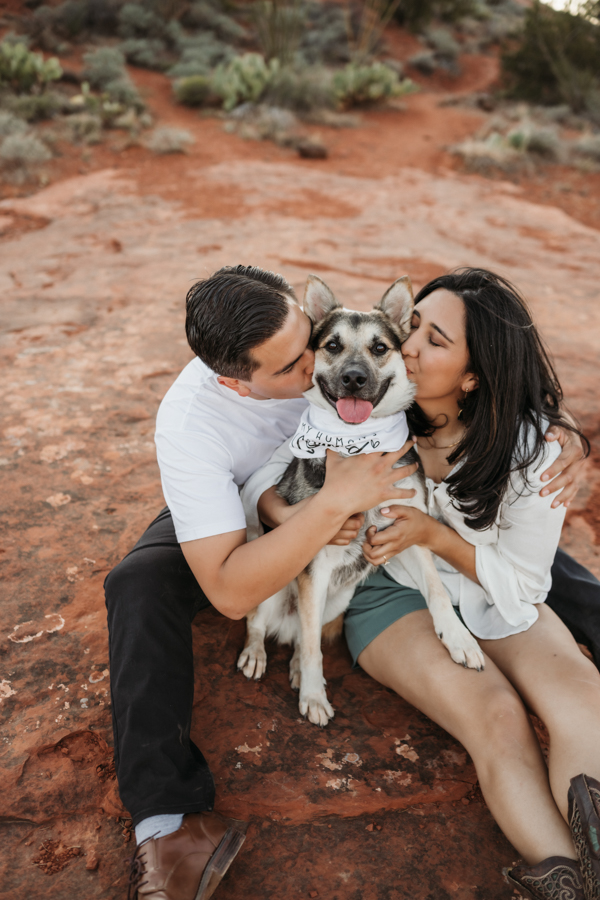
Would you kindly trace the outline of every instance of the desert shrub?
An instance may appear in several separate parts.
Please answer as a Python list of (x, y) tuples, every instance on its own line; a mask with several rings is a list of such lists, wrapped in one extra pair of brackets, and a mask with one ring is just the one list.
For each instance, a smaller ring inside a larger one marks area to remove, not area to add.
[(125, 60), (124, 54), (118, 49), (111, 47), (103, 47), (89, 53), (84, 54), (84, 68), (82, 75), (91, 86), (106, 93), (112, 102), (141, 109), (145, 106), (136, 88), (128, 76), (124, 66)]
[(311, 2), (305, 7), (306, 15), (305, 29), (303, 33), (298, 47), (298, 51), (303, 61), (309, 64), (324, 63), (345, 63), (349, 61), (351, 56), (348, 35), (348, 20), (343, 7), (336, 3), (323, 3)]
[(108, 82), (104, 85), (104, 91), (114, 103), (127, 107), (133, 107), (140, 110), (144, 108), (144, 104), (133, 82), (126, 75)]
[(57, 37), (72, 40), (88, 33), (101, 34), (114, 34), (118, 24), (118, 14), (122, 0), (64, 0), (66, 1), (54, 7), (46, 5), (39, 6), (31, 19), (24, 20), (24, 24), (35, 42), (43, 46)]
[(52, 118), (57, 114), (65, 111), (68, 107), (68, 100), (64, 95), (50, 91), (45, 91), (40, 94), (28, 94), (10, 95), (5, 98), (5, 104), (16, 116), (29, 122), (34, 122)]
[(212, 86), (216, 95), (221, 98), (223, 107), (227, 112), (244, 102), (257, 102), (261, 97), (274, 73), (279, 70), (278, 60), (272, 60), (268, 64), (262, 55), (255, 53), (248, 53), (234, 59), (227, 65), (219, 65), (212, 76)]
[(67, 123), (71, 141), (77, 143), (92, 144), (96, 144), (100, 142), (102, 138), (102, 130), (103, 122), (101, 116), (87, 112), (81, 112), (70, 116)]
[(173, 88), (176, 99), (180, 103), (189, 106), (202, 106), (208, 103), (213, 94), (210, 77), (202, 75), (195, 75), (175, 81)]
[(558, 160), (562, 154), (562, 147), (559, 136), (554, 128), (548, 127), (540, 127), (531, 122), (523, 121), (509, 132), (506, 138), (509, 146), (517, 150), (532, 153), (551, 160)]
[(316, 66), (298, 68), (282, 67), (273, 71), (263, 96), (264, 101), (274, 107), (287, 109), (300, 113), (308, 113), (314, 110), (334, 107), (336, 103), (336, 97), (334, 92), (332, 75), (326, 68)]
[(0, 45), (0, 86), (7, 86), (16, 92), (28, 92), (35, 88), (42, 89), (50, 82), (59, 79), (63, 73), (57, 58), (45, 60), (41, 54), (30, 52), (23, 43), (17, 42), (3, 41)]
[(170, 67), (167, 73), (171, 78), (180, 78), (198, 75), (206, 75), (218, 64), (226, 64), (235, 58), (235, 52), (233, 48), (216, 38), (212, 32), (207, 32), (192, 36), (187, 36), (173, 29), (172, 33), (175, 37), (180, 58), (176, 64)]
[(545, 104), (567, 103), (574, 111), (581, 112), (593, 105), (596, 92), (600, 89), (600, 27), (594, 18), (574, 14), (567, 10), (555, 10), (536, 0), (527, 11), (521, 39), (516, 47), (504, 53), (502, 57), (503, 75), (507, 96)]
[(245, 139), (262, 140), (272, 140), (283, 146), (293, 146), (298, 139), (298, 122), (295, 116), (289, 110), (271, 106), (267, 104), (258, 104), (246, 103), (237, 108), (231, 115), (227, 125)]
[(155, 38), (131, 38), (124, 41), (120, 44), (118, 49), (123, 53), (128, 63), (136, 66), (153, 70), (161, 71), (169, 67), (169, 63), (165, 44), (161, 39)]
[(455, 22), (466, 17), (477, 14), (479, 4), (474, 0), (400, 0), (395, 15), (399, 22), (414, 31), (423, 30), (434, 18), (449, 22)]
[(102, 89), (110, 82), (123, 76), (125, 69), (125, 57), (121, 50), (111, 47), (103, 47), (83, 55), (84, 68), (82, 72), (82, 78), (87, 81), (93, 88)]
[(509, 145), (503, 136), (497, 132), (492, 132), (485, 140), (469, 139), (459, 144), (449, 148), (450, 152), (461, 157), (468, 170), (482, 174), (487, 174), (494, 170), (505, 172), (514, 171), (522, 162), (523, 154), (515, 148)]
[(148, 137), (145, 142), (146, 147), (155, 153), (159, 154), (182, 153), (186, 152), (186, 148), (195, 141), (189, 130), (167, 127), (160, 127), (155, 129)]
[(27, 123), (12, 113), (4, 110), (0, 110), (0, 139), (15, 134), (22, 134), (27, 131)]
[(242, 40), (246, 37), (246, 29), (232, 18), (224, 13), (207, 0), (197, 0), (186, 11), (182, 18), (183, 24), (190, 28), (201, 28), (213, 31), (219, 38), (226, 42), (233, 43)]
[(574, 144), (574, 148), (575, 152), (580, 155), (594, 160), (600, 162), (600, 134), (587, 134)]
[(336, 72), (333, 77), (333, 89), (339, 104), (346, 108), (373, 104), (414, 91), (416, 86), (408, 79), (400, 81), (396, 72), (382, 63), (377, 62), (370, 65), (358, 65), (354, 63), (350, 63), (343, 69)]
[(427, 41), (434, 50), (438, 56), (451, 61), (457, 58), (461, 50), (460, 46), (447, 28), (436, 28), (428, 31), (426, 34)]
[(0, 147), (0, 159), (4, 164), (26, 166), (38, 164), (49, 160), (52, 155), (47, 146), (39, 139), (31, 134), (12, 134), (5, 138)]
[(292, 60), (299, 45), (306, 23), (304, 12), (298, 0), (255, 0), (254, 7), (255, 22), (260, 45), (266, 60), (278, 59), (283, 65)]
[(425, 50), (414, 55), (409, 58), (408, 63), (424, 75), (431, 75), (437, 68), (437, 62), (435, 53), (430, 50)]
[(118, 14), (118, 34), (125, 39), (144, 38), (161, 38), (165, 32), (165, 22), (150, 9), (136, 3), (126, 3), (120, 10)]

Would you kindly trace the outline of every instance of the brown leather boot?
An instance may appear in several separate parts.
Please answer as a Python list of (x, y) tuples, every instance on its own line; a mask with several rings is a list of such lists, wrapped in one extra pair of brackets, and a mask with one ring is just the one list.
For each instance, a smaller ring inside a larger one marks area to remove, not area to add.
[(181, 827), (173, 833), (161, 838), (150, 838), (139, 845), (131, 862), (128, 900), (209, 900), (244, 842), (247, 823), (222, 817), (212, 811), (185, 815)]
[(569, 823), (580, 863), (583, 879), (586, 900), (600, 900), (600, 782), (589, 776), (581, 774), (572, 779), (568, 795), (569, 807)]
[(516, 866), (511, 869), (504, 869), (503, 873), (508, 883), (518, 888), (521, 893), (532, 900), (585, 900), (582, 877), (577, 861), (561, 857), (551, 857), (532, 867), (521, 865)]

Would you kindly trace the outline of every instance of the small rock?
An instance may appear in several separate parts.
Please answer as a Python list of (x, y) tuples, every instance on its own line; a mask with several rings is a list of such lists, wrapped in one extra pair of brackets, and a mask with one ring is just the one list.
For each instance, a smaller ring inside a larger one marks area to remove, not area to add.
[(310, 159), (324, 159), (328, 157), (328, 151), (325, 145), (318, 139), (310, 137), (310, 138), (301, 139), (297, 145), (297, 151), (300, 157)]
[(100, 861), (98, 857), (92, 855), (87, 858), (85, 869), (91, 871), (96, 871), (99, 865), (99, 861)]
[(317, 891), (311, 891), (310, 890), (309, 895), (311, 898), (316, 898), (319, 896)]
[(461, 801), (462, 804), (466, 806), (467, 805), (469, 805), (469, 800), (466, 798), (462, 798)]
[(374, 829), (374, 824), (370, 823), (372, 824), (367, 825), (365, 830), (369, 832), (372, 832)]

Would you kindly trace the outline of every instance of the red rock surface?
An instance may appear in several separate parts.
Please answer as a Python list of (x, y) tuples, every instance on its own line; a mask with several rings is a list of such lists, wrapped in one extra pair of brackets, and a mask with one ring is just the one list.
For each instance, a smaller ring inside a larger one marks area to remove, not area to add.
[[(444, 130), (452, 125), (453, 141), (473, 128), (473, 113), (437, 109), (431, 94), (410, 99), (408, 112), (372, 113), (357, 130), (336, 132), (334, 152), (326, 162), (296, 161), (291, 152), (221, 134), (220, 124), (184, 113), (200, 141), (190, 157), (155, 159), (138, 150), (116, 156), (100, 149), (88, 174), (56, 171), (57, 182), (25, 199), (8, 198), (1, 203), (0, 312), (2, 366), (3, 594), (0, 652), (0, 818), (4, 835), (0, 866), (0, 900), (125, 898), (128, 823), (118, 797), (112, 763), (108, 663), (102, 580), (163, 504), (151, 437), (159, 399), (190, 356), (183, 333), (183, 297), (192, 282), (225, 263), (249, 262), (284, 272), (300, 292), (308, 271), (320, 273), (350, 306), (366, 309), (399, 274), (410, 273), (417, 286), (451, 266), (476, 263), (499, 270), (522, 287), (554, 355), (571, 405), (599, 449), (600, 411), (597, 387), (599, 318), (600, 232), (557, 208), (529, 202), (527, 188), (456, 174), (443, 150)], [(341, 643), (327, 652), (325, 669), (337, 717), (322, 731), (299, 719), (296, 698), (287, 685), (287, 649), (272, 647), (268, 673), (261, 684), (247, 683), (234, 669), (245, 626), (205, 611), (195, 622), (197, 678), (194, 735), (216, 773), (219, 810), (252, 820), (246, 845), (217, 895), (236, 900), (295, 896), (348, 900), (498, 900), (511, 896), (498, 872), (515, 857), (482, 803), (472, 766), (462, 748), (419, 713), (356, 670)], [(570, 512), (562, 543), (600, 575), (598, 470), (591, 466), (589, 483)], [(157, 93), (157, 107), (167, 110), (166, 99)]]

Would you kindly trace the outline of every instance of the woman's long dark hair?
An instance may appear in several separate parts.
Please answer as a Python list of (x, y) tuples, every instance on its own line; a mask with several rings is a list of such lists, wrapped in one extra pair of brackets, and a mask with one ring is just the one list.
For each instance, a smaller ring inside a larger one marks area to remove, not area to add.
[[(525, 470), (539, 457), (546, 443), (543, 419), (579, 434), (589, 454), (589, 441), (561, 415), (562, 389), (523, 297), (506, 279), (484, 269), (464, 268), (437, 278), (425, 285), (415, 298), (415, 305), (437, 289), (445, 289), (461, 298), (465, 308), (465, 328), (469, 359), (466, 369), (478, 377), (478, 388), (467, 394), (461, 405), (461, 417), (466, 429), (464, 437), (448, 457), (451, 465), (461, 459), (462, 465), (446, 479), (449, 494), (457, 507), (467, 516), (466, 523), (475, 530), (483, 530), (494, 523), (512, 472)], [(408, 412), (411, 433), (421, 436), (433, 435), (435, 428), (415, 403)]]

